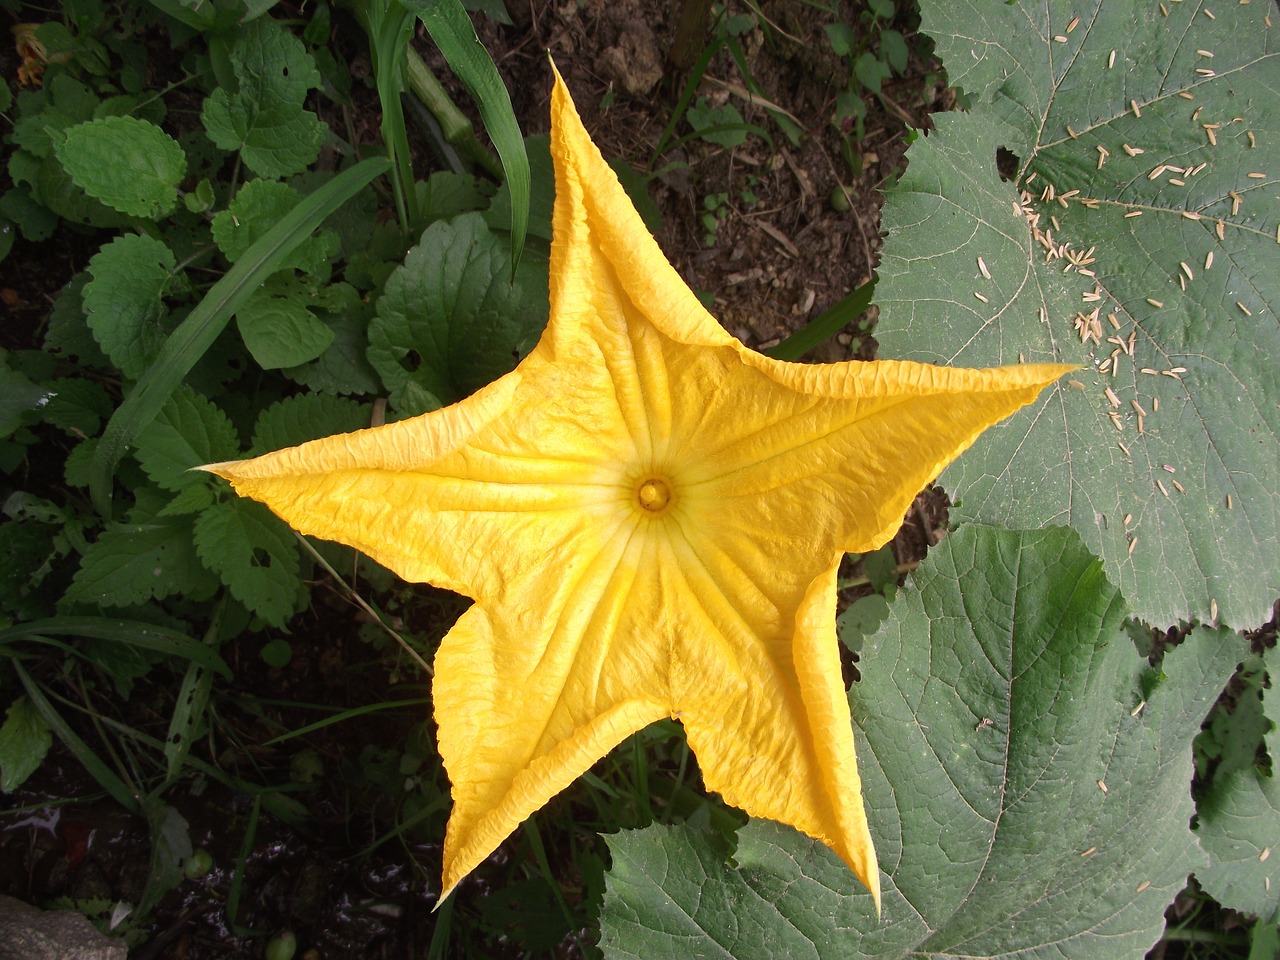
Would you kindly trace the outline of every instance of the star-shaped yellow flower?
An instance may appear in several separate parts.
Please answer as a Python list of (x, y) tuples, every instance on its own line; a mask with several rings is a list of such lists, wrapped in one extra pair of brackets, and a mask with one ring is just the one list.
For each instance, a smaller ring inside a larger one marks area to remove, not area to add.
[(771, 360), (745, 348), (715, 322), (665, 259), (585, 130), (558, 74), (552, 97), (552, 149), (556, 180), (548, 326), (540, 343), (511, 373), (456, 405), (409, 420), (317, 441), (250, 460), (207, 467), (305, 533), (350, 544), (409, 579), (449, 588), (476, 600), (442, 641), (435, 661), (434, 696), (440, 751), (453, 786), (454, 806), (445, 841), (443, 897), (524, 820), (626, 737), (661, 717), (681, 720), (708, 787), (750, 814), (786, 822), (833, 848), (879, 900), (878, 869), (863, 804), (834, 625), (837, 568), (843, 553), (876, 550), (893, 536), (915, 494), (987, 428), (1030, 401), (1068, 367), (1042, 364), (974, 371), (890, 361), (805, 365)]

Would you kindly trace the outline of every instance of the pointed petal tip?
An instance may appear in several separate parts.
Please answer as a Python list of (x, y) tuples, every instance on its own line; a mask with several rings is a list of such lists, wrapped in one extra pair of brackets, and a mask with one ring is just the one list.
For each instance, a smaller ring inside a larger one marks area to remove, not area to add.
[(188, 472), (195, 471), (206, 472), (230, 481), (239, 469), (246, 461), (241, 459), (236, 461), (225, 461), (199, 465), (188, 468)]
[(431, 913), (435, 913), (442, 907), (452, 894), (457, 886), (458, 882), (456, 879), (452, 884), (443, 888), (435, 904), (431, 909)]
[(857, 838), (855, 842), (845, 845), (841, 848), (833, 848), (871, 895), (876, 909), (878, 919), (881, 914), (881, 895), (880, 870), (872, 839), (868, 830), (864, 835)]

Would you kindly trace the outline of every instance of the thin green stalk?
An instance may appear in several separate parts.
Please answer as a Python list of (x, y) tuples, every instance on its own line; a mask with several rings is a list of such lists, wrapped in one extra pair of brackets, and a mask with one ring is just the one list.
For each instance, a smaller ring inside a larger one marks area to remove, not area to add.
[(650, 800), (648, 781), (648, 769), (646, 753), (638, 735), (633, 735), (631, 739), (632, 743), (632, 774), (634, 782), (633, 793), (639, 801), (645, 820), (650, 823), (655, 819)]
[[(683, 786), (687, 770), (690, 751), (686, 740), (681, 740), (681, 755), (677, 775), (671, 793), (672, 801)], [(674, 802), (669, 802), (663, 810), (662, 815), (659, 819), (659, 823), (667, 823), (675, 806)]]
[(1204, 929), (1183, 927), (1184, 928), (1167, 928), (1162, 937), (1163, 941), (1191, 943), (1204, 943), (1225, 946), (1240, 946), (1247, 945), (1250, 941), (1249, 934)]
[(390, 178), (394, 202), (402, 231), (406, 237), (412, 236), (416, 227), (420, 227), (421, 213), (417, 206), (410, 152), (401, 96), (405, 88), (406, 73), (405, 62), (413, 32), (414, 15), (394, 0), (371, 0), (350, 7), (367, 34), (374, 70), (374, 77), (381, 108), (381, 134), (392, 168)]
[(406, 61), (409, 91), (423, 104), (439, 124), (443, 138), (467, 161), (481, 168), (496, 179), (503, 177), (502, 165), (498, 158), (479, 141), (472, 123), (459, 109), (422, 58), (414, 50), (408, 49)]
[(428, 676), (434, 676), (433, 668), (425, 660), (404, 638), (387, 623), (380, 613), (369, 604), (350, 586), (342, 578), (311, 544), (304, 536), (295, 533), (295, 537), (301, 545), (312, 557), (343, 589), (347, 596), (378, 623), (408, 654)]
[(451, 896), (441, 903), (437, 903), (435, 921), (431, 939), (427, 952), (427, 960), (440, 960), (445, 957), (449, 944), (451, 928), (451, 921), (456, 897)]
[(257, 932), (241, 926), (238, 921), (239, 909), (246, 865), (254, 843), (261, 807), (261, 797), (255, 796), (238, 854), (235, 868), (229, 890), (225, 915), (234, 932), (241, 936), (252, 935)]
[(323, 729), (334, 724), (368, 714), (384, 710), (406, 707), (423, 707), (429, 701), (419, 698), (402, 700), (380, 702), (344, 710), (334, 715), (277, 736), (261, 744), (262, 747), (267, 747)]
[(651, 173), (658, 159), (670, 147), (669, 140), (677, 126), (684, 116), (712, 60), (723, 44), (723, 39), (718, 39), (706, 47), (694, 66), (671, 113), (669, 121), (663, 131), (646, 167), (646, 173)]

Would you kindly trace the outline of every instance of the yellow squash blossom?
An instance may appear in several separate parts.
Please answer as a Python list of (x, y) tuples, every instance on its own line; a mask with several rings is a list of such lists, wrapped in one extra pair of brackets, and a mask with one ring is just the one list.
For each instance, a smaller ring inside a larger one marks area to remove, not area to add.
[(893, 536), (916, 493), (987, 428), (1031, 401), (1068, 367), (1047, 364), (972, 371), (892, 361), (807, 365), (775, 361), (747, 349), (718, 326), (666, 260), (588, 135), (558, 74), (552, 97), (552, 150), (556, 182), (550, 273), (550, 321), (540, 342), (514, 371), (451, 407), (389, 425), (319, 440), (253, 459), (207, 466), (304, 533), (351, 544), (404, 577), (457, 591), (476, 601), (443, 640), (436, 657), (433, 693), (441, 752), (455, 801), (445, 840), (442, 899), (523, 821), (630, 734), (663, 717), (682, 721), (708, 788), (752, 815), (788, 823), (833, 849), (879, 900), (879, 874), (862, 798), (834, 625), (837, 568), (844, 553), (876, 550)]

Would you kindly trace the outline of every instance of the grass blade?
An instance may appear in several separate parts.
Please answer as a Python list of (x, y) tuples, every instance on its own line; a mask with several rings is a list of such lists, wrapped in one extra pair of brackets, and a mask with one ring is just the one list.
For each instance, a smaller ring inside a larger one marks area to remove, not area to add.
[(112, 481), (115, 467), (135, 437), (152, 422), (180, 382), (210, 346), (239, 307), (302, 241), (309, 237), (322, 221), (372, 180), (390, 168), (386, 158), (370, 158), (340, 174), (305, 198), (251, 247), (213, 287), (164, 344), (153, 366), (145, 373), (109, 421), (97, 447), (90, 471), (90, 494), (95, 508), (103, 518), (111, 519)]
[(71, 728), (46, 697), (42, 688), (31, 677), (16, 658), (9, 662), (23, 685), (32, 704), (53, 731), (104, 790), (126, 809), (137, 814), (140, 810), (139, 799), (133, 790), (112, 770), (95, 753)]
[(277, 736), (261, 744), (263, 748), (311, 733), (337, 723), (382, 710), (416, 707), (421, 708), (430, 702), (421, 698), (379, 702), (348, 709), (331, 716)]
[(502, 163), (512, 200), (512, 218), (511, 231), (513, 276), (522, 251), (527, 231), (531, 178), (527, 154), (507, 90), (490, 56), (477, 37), (469, 17), (459, 0), (405, 0), (405, 5), (418, 16), (452, 69), (477, 103), (482, 120)]
[(763, 353), (773, 359), (795, 361), (861, 315), (870, 305), (876, 282), (872, 279), (862, 284), (845, 297), (816, 317), (805, 326)]
[(228, 666), (213, 649), (175, 630), (152, 624), (115, 618), (60, 616), (43, 620), (24, 623), (0, 631), (0, 646), (19, 639), (42, 641), (44, 635), (89, 637), (153, 650), (190, 661), (230, 679), (232, 674)]

